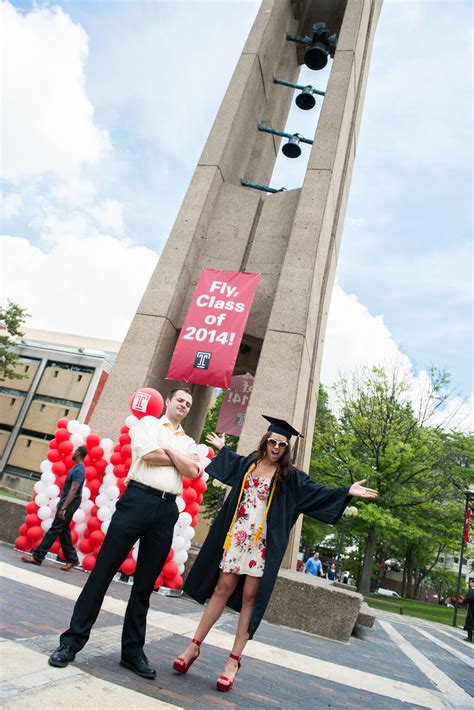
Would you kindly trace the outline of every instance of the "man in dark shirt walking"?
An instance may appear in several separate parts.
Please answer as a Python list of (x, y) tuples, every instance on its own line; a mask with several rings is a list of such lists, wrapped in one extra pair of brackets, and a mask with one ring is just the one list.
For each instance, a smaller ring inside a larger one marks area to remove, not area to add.
[(40, 545), (33, 551), (32, 556), (22, 556), (22, 561), (29, 564), (41, 565), (44, 558), (58, 536), (65, 559), (65, 565), (61, 568), (67, 572), (79, 563), (78, 557), (72, 542), (70, 529), (69, 525), (75, 512), (81, 503), (83, 486), (85, 478), (84, 460), (87, 454), (86, 446), (79, 446), (75, 451), (72, 457), (75, 463), (67, 476), (52, 525), (45, 535)]

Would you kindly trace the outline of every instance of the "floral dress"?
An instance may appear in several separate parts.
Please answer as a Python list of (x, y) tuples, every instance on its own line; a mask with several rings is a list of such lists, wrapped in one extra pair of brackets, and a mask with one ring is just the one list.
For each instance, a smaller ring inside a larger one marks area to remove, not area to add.
[(223, 555), (220, 564), (220, 568), (223, 572), (261, 577), (264, 571), (266, 551), (266, 521), (265, 523), (259, 541), (255, 542), (253, 538), (261, 523), (265, 512), (271, 483), (271, 479), (263, 477), (249, 475), (246, 481), (241, 501), (237, 513), (230, 547)]

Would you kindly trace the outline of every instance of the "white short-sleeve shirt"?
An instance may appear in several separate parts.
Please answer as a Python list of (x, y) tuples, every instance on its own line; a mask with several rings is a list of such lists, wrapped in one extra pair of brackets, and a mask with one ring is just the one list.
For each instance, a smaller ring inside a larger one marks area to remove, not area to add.
[(166, 492), (178, 495), (182, 494), (182, 476), (174, 466), (157, 466), (143, 461), (143, 456), (164, 446), (169, 447), (184, 455), (198, 454), (196, 444), (192, 438), (186, 435), (181, 425), (175, 430), (169, 419), (165, 415), (158, 419), (151, 416), (144, 416), (131, 431), (132, 463), (125, 482), (135, 481)]

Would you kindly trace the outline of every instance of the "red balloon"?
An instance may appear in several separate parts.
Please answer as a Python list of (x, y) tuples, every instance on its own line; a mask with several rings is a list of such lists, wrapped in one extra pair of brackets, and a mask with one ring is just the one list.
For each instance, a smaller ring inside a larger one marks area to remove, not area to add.
[(93, 531), (100, 530), (102, 520), (101, 522), (97, 517), (90, 517), (88, 521), (87, 522), (87, 528), (91, 531), (91, 535)]
[(121, 478), (125, 477), (127, 472), (124, 465), (119, 464), (121, 465), (118, 465), (114, 466), (114, 473), (117, 478)]
[(200, 505), (202, 503), (203, 499), (203, 494), (198, 494), (198, 495), (195, 502)]
[(104, 541), (105, 537), (104, 533), (99, 529), (95, 529), (91, 534), (88, 541), (94, 548), (99, 546), (102, 545), (103, 541)]
[(121, 433), (128, 433), (129, 431), (129, 427), (125, 424), (121, 427), (120, 432)]
[(116, 484), (119, 489), (120, 495), (123, 494), (124, 491), (126, 487), (125, 483), (123, 478), (122, 478), (118, 480)]
[(122, 460), (126, 460), (128, 458), (132, 455), (132, 449), (130, 445), (131, 444), (126, 444), (121, 447), (121, 450)]
[(152, 388), (141, 388), (132, 395), (130, 402), (131, 413), (139, 419), (145, 416), (149, 416), (160, 417), (164, 407), (164, 403), (162, 395), (156, 390)]
[(71, 536), (72, 544), (75, 546), (78, 540), (78, 535), (77, 531), (73, 529), (72, 531), (71, 529)]
[(36, 513), (39, 509), (39, 507), (34, 501), (30, 501), (26, 506), (26, 509), (27, 513), (32, 514)]
[(122, 458), (120, 453), (115, 453), (111, 455), (110, 462), (113, 466), (120, 465), (122, 462)]
[(132, 463), (132, 457), (128, 457), (124, 463), (124, 465), (127, 471), (128, 471)]
[(119, 441), (122, 449), (122, 445), (123, 446), (131, 443), (131, 439), (128, 433), (122, 433), (119, 437)]
[(82, 566), (84, 570), (90, 571), (93, 569), (96, 563), (96, 558), (94, 554), (89, 554), (83, 559), (82, 564)]
[(89, 529), (89, 528), (86, 527), (83, 532), (83, 535), (84, 539), (89, 539), (91, 532)]
[(101, 459), (94, 462), (94, 465), (98, 474), (100, 474), (104, 473), (107, 466), (108, 465), (106, 460), (105, 459)]
[(123, 563), (119, 569), (124, 574), (130, 576), (134, 574), (136, 566), (136, 562), (132, 559), (131, 558), (127, 558)]
[(31, 547), (31, 542), (30, 540), (27, 536), (21, 535), (17, 537), (14, 543), (14, 547), (19, 550), (24, 551), (28, 551)]
[(186, 511), (193, 517), (198, 515), (199, 511), (199, 505), (196, 501), (191, 503), (186, 507)]
[(163, 577), (164, 577), (167, 583), (169, 579), (173, 579), (178, 573), (178, 566), (175, 562), (171, 561), (165, 564), (162, 570)]
[(87, 466), (93, 465), (94, 462), (93, 461), (89, 454), (87, 454), (84, 459), (84, 465)]
[(192, 482), (193, 481), (189, 478), (183, 477), (182, 481), (183, 485), (183, 489), (186, 489), (191, 486)]
[(56, 438), (52, 438), (54, 439), (50, 440), (48, 446), (50, 450), (55, 449), (57, 448), (58, 444), (58, 442)]
[(50, 547), (50, 551), (52, 554), (56, 554), (60, 553), (61, 548), (60, 547), (60, 543), (58, 538), (53, 544), (51, 548)]
[(50, 462), (55, 463), (60, 461), (61, 460), (61, 456), (60, 452), (56, 449), (52, 449), (48, 451), (47, 457)]
[(189, 504), (196, 500), (197, 496), (197, 494), (195, 490), (190, 486), (183, 490), (182, 497), (186, 504)]
[(63, 462), (66, 467), (67, 471), (69, 471), (75, 463), (72, 457), (73, 456), (68, 455), (63, 458)]
[(160, 574), (157, 578), (155, 582), (154, 588), (155, 592), (157, 590), (163, 585), (164, 581), (163, 575)]
[(193, 517), (191, 523), (191, 527), (195, 528), (198, 522), (198, 515), (197, 515)]
[(214, 458), (215, 454), (215, 452), (213, 448), (212, 447), (208, 447), (208, 449), (207, 458), (211, 460)]
[(61, 476), (65, 474), (66, 472), (66, 467), (64, 463), (60, 461), (53, 463), (52, 470), (56, 475), (57, 476)]
[(61, 442), (68, 441), (70, 436), (69, 432), (64, 428), (59, 428), (56, 432), (55, 434), (55, 438), (57, 442)]
[(171, 561), (173, 557), (174, 553), (173, 549), (170, 549), (167, 556), (166, 561), (167, 562)]
[(180, 589), (183, 585), (183, 578), (178, 574), (177, 573), (173, 579), (166, 579), (165, 582), (166, 586), (170, 589)]
[(62, 418), (58, 420), (56, 424), (57, 428), (60, 429), (67, 428), (68, 422), (69, 421), (65, 418)]
[(104, 452), (103, 448), (99, 446), (96, 446), (90, 449), (89, 448), (89, 453), (93, 461), (99, 460), (103, 458)]
[(60, 489), (62, 489), (66, 480), (67, 476), (65, 475), (61, 476), (56, 479), (56, 485), (58, 485)]
[(94, 433), (92, 433), (87, 436), (86, 440), (86, 444), (89, 451), (94, 447), (98, 446), (100, 443), (100, 436)]
[(20, 526), (19, 531), (19, 536), (25, 536), (27, 532), (28, 528), (28, 527), (26, 523), (24, 523)]
[(97, 517), (97, 515), (99, 508), (98, 506), (94, 505), (91, 509), (89, 514), (91, 518), (92, 517)]
[(91, 496), (95, 497), (97, 494), (102, 484), (100, 480), (96, 478), (87, 482), (87, 486), (91, 492)]
[(93, 548), (89, 540), (90, 539), (83, 539), (79, 544), (79, 549), (82, 553), (86, 555), (92, 552)]
[(39, 526), (33, 526), (28, 529), (27, 533), (27, 537), (33, 542), (39, 541), (43, 536), (44, 534), (42, 528)]
[(86, 466), (85, 469), (85, 475), (87, 482), (91, 481), (97, 477), (97, 471), (95, 467), (96, 466)]
[(33, 513), (34, 514), (28, 514), (25, 519), (25, 524), (30, 528), (35, 526), (39, 526), (41, 524), (41, 520), (37, 515)]
[(200, 477), (199, 477), (193, 481), (193, 487), (197, 494), (204, 493), (207, 487), (207, 485), (201, 475)]
[[(58, 449), (63, 456), (67, 456), (71, 454), (74, 450), (74, 447), (71, 441), (67, 440), (63, 441), (61, 441), (58, 446)], [(63, 431), (65, 430), (60, 430)]]
[[(121, 449), (121, 445), (120, 444), (116, 444), (113, 449), (114, 452), (116, 453), (120, 453)], [(128, 429), (129, 428), (125, 427), (125, 431), (128, 431)], [(122, 429), (124, 428), (123, 426)]]

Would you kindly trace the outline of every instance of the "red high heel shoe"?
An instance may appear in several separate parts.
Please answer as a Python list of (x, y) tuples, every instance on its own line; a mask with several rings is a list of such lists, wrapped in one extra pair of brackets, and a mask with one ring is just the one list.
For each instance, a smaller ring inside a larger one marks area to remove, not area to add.
[(187, 662), (187, 663), (180, 657), (176, 659), (173, 664), (173, 669), (181, 674), (186, 674), (189, 669), (194, 662), (200, 655), (200, 647), (202, 642), (196, 639), (192, 639), (192, 643), (193, 643), (198, 647), (198, 651), (197, 655)]
[[(238, 665), (238, 668), (233, 680), (231, 680), (226, 676), (222, 675), (217, 679), (216, 686), (216, 690), (223, 692), (228, 692), (232, 689), (234, 681), (238, 671), (241, 666), (241, 661), (240, 663), (241, 656), (238, 656), (230, 652), (229, 657), (237, 661)], [(227, 682), (221, 682), (225, 680)]]

